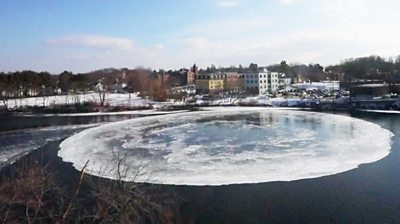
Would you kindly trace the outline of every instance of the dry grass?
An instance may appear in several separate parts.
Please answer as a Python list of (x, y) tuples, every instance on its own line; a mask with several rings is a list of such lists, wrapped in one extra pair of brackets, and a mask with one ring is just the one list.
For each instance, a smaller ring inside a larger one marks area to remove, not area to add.
[(173, 196), (154, 193), (151, 188), (140, 188), (135, 184), (122, 181), (110, 181), (88, 176), (82, 171), (80, 176), (76, 178), (74, 186), (59, 186), (56, 180), (61, 174), (52, 173), (48, 167), (37, 161), (13, 166), (13, 172), (0, 180), (0, 222), (5, 223), (180, 223), (179, 210), (177, 205), (177, 201)]

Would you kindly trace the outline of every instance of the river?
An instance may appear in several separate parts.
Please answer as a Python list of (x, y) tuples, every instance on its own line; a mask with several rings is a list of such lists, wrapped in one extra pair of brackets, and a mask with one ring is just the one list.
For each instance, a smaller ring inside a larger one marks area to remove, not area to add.
[[(160, 185), (160, 189), (177, 193), (182, 198), (181, 211), (182, 216), (188, 217), (196, 223), (400, 223), (400, 115), (365, 113), (354, 113), (347, 115), (371, 122), (391, 131), (395, 135), (392, 139), (392, 148), (390, 154), (381, 160), (371, 163), (361, 165), (357, 168), (341, 173), (315, 178), (290, 181), (278, 181), (265, 183), (247, 184), (236, 184), (224, 186), (184, 186)], [(32, 148), (51, 147), (56, 152), (61, 141), (67, 137), (82, 130), (107, 122), (121, 120), (136, 117), (137, 115), (85, 117), (41, 117), (29, 118), (18, 116), (11, 116), (1, 117), (0, 134), (0, 154), (4, 164), (8, 165), (10, 160), (13, 161), (30, 152)], [(63, 163), (59, 157), (57, 161), (62, 172), (74, 169), (70, 163)], [(16, 148), (25, 148), (21, 152)]]

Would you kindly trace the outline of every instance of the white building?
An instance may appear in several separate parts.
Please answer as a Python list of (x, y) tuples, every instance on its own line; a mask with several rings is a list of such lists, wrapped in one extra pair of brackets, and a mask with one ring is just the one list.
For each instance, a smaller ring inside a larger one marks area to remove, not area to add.
[(266, 69), (265, 69), (261, 71), (263, 72), (259, 72), (258, 76), (259, 78), (259, 94), (261, 95), (265, 95), (265, 94), (278, 91), (279, 83), (279, 77), (278, 79), (279, 74), (276, 72), (271, 72)]
[(268, 79), (269, 81), (270, 72), (267, 70), (265, 69), (257, 75), (259, 75), (259, 93), (260, 95), (264, 95), (268, 93), (269, 91), (269, 86)]
[(248, 73), (244, 75), (244, 79), (245, 89), (250, 92), (257, 92), (261, 95), (265, 95), (265, 94), (278, 91), (279, 84), (278, 73), (274, 72), (271, 72), (266, 69), (262, 69), (261, 71), (253, 73)]
[(276, 92), (278, 91), (279, 83), (279, 73), (275, 72), (271, 72), (270, 75), (269, 79), (270, 81), (269, 86), (270, 92)]
[(286, 75), (282, 73), (283, 74), (278, 74), (279, 83), (278, 85), (279, 89), (286, 89), (286, 87), (290, 86), (292, 83), (292, 79), (287, 77), (286, 76)]

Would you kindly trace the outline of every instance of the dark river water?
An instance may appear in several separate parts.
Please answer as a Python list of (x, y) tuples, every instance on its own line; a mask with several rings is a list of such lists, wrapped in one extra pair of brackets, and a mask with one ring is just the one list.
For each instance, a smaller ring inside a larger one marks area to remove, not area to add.
[(195, 216), (195, 220), (204, 223), (400, 223), (400, 115), (352, 114), (352, 116), (376, 123), (394, 132), (392, 151), (390, 155), (383, 159), (374, 163), (362, 165), (356, 169), (335, 175), (312, 179), (301, 180), (289, 182), (275, 182), (260, 184), (238, 185), (215, 187), (175, 187), (187, 200), (187, 209)]
[[(181, 215), (188, 217), (195, 223), (400, 223), (400, 115), (365, 113), (354, 113), (349, 116), (360, 118), (378, 124), (394, 133), (391, 155), (379, 161), (362, 165), (358, 168), (342, 173), (324, 177), (287, 182), (274, 182), (255, 184), (248, 184), (221, 186), (198, 186), (194, 187), (186, 186), (159, 186), (162, 190), (175, 192), (182, 198)], [(135, 117), (131, 116), (81, 117), (16, 117), (12, 116), (0, 117), (0, 148), (11, 151), (10, 146), (21, 143), (28, 147), (31, 140), (36, 142), (40, 132), (41, 138), (46, 139), (46, 135), (55, 138), (37, 143), (38, 146), (52, 147), (56, 151), (61, 140), (87, 127), (82, 125), (120, 120)], [(72, 172), (73, 168), (70, 164), (63, 163), (55, 154), (54, 159), (59, 165), (60, 172)], [(47, 128), (42, 126), (54, 126), (54, 128)], [(5, 152), (0, 151), (0, 155)], [(55, 137), (54, 132), (58, 133)]]

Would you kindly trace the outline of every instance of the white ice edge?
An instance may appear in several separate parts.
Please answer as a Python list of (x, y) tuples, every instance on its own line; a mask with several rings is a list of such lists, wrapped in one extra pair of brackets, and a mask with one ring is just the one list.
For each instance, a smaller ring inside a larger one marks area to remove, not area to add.
[[(229, 107), (218, 107), (214, 108), (205, 108), (207, 111), (139, 118), (106, 124), (98, 127), (85, 130), (72, 136), (61, 143), (58, 154), (65, 162), (71, 162), (77, 170), (81, 170), (86, 162), (90, 161), (86, 173), (112, 179), (118, 179), (115, 172), (115, 168), (110, 147), (101, 139), (95, 139), (99, 134), (110, 133), (110, 139), (124, 139), (128, 133), (118, 133), (120, 127), (140, 126), (145, 123), (153, 121), (170, 122), (182, 116), (190, 116), (194, 118), (207, 114), (225, 114), (243, 112), (266, 111), (285, 111), (292, 116), (305, 114), (309, 116), (320, 116), (324, 121), (331, 122), (338, 126), (350, 123), (355, 126), (358, 134), (351, 142), (332, 142), (331, 145), (336, 144), (347, 149), (338, 151), (330, 157), (312, 158), (307, 161), (302, 161), (305, 157), (295, 151), (290, 153), (291, 157), (285, 158), (281, 162), (279, 157), (272, 157), (273, 167), (260, 163), (250, 164), (245, 170), (241, 167), (231, 166), (223, 162), (219, 164), (214, 164), (204, 167), (198, 166), (196, 159), (184, 154), (178, 147), (185, 147), (187, 151), (196, 150), (202, 146), (190, 145), (182, 145), (182, 141), (176, 140), (173, 155), (167, 155), (171, 160), (171, 166), (175, 166), (181, 162), (187, 170), (192, 171), (191, 175), (175, 173), (171, 171), (155, 174), (149, 171), (149, 175), (135, 179), (136, 182), (147, 182), (161, 184), (188, 185), (212, 185), (216, 186), (230, 184), (255, 183), (277, 181), (288, 181), (318, 177), (340, 173), (356, 168), (361, 164), (375, 162), (385, 157), (390, 153), (392, 133), (376, 124), (347, 116), (309, 112), (303, 112), (273, 108)], [(257, 152), (242, 153), (238, 158), (230, 158), (230, 160), (238, 160), (258, 158), (263, 158), (264, 155)], [(121, 178), (128, 181), (133, 181), (133, 175)], [(130, 157), (129, 162), (133, 164), (139, 162)], [(346, 144), (352, 144), (348, 150)], [(276, 142), (277, 146), (282, 145), (282, 143)], [(335, 147), (329, 150), (335, 152)], [(350, 149), (357, 146), (356, 150)], [(145, 164), (143, 169), (147, 169)]]
[(393, 114), (400, 114), (400, 111), (390, 110), (378, 110), (362, 109), (357, 109), (357, 111), (365, 112), (374, 113), (378, 113)]
[[(45, 144), (50, 141), (54, 141), (68, 136), (68, 134), (59, 131), (74, 131), (79, 129), (95, 127), (106, 123), (97, 123), (95, 124), (91, 124), (56, 126), (35, 128), (16, 130), (6, 132), (2, 132), (0, 138), (0, 143), (2, 142), (2, 138), (12, 139), (16, 137), (19, 141), (16, 143), (10, 144), (0, 145), (0, 167), (8, 164), (12, 164), (20, 158), (29, 153), (39, 148)], [(30, 138), (26, 138), (22, 140), (17, 136), (25, 133), (32, 133)], [(53, 134), (48, 136), (39, 134), (42, 132), (50, 132)]]

